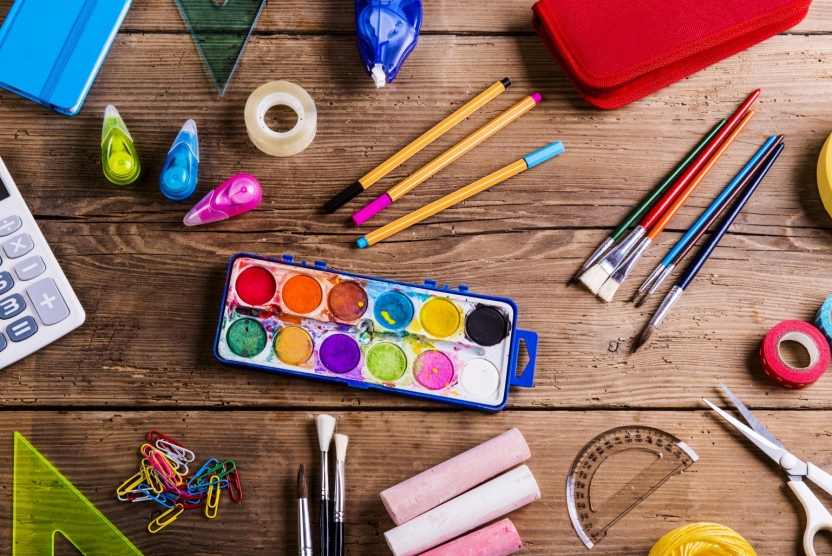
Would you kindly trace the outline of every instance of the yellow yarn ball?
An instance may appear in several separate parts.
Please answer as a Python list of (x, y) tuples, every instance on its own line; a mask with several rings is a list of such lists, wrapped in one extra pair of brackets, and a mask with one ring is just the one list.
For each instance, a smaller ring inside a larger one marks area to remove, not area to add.
[(735, 531), (722, 525), (711, 523), (696, 523), (675, 529), (662, 537), (650, 551), (649, 556), (758, 556), (748, 542)]

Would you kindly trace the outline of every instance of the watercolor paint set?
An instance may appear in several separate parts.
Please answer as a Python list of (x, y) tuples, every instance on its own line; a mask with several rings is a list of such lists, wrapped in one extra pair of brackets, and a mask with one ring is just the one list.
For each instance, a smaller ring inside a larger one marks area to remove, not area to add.
[[(278, 260), (242, 253), (231, 258), (214, 347), (215, 355), (222, 363), (375, 389), (487, 411), (500, 411), (507, 403), (510, 386), (532, 387), (538, 334), (517, 329), (518, 309), (511, 299), (472, 294), (465, 285), (453, 290), (428, 280), (421, 286), (330, 270), (323, 261), (297, 263), (289, 254)], [(521, 341), (525, 344), (530, 359), (520, 374), (516, 371)]]

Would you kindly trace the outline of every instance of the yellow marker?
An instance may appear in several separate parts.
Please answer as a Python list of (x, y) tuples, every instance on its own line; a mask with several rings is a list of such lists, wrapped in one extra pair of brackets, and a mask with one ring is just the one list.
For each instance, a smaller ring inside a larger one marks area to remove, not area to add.
[(832, 135), (830, 135), (823, 147), (818, 161), (817, 172), (817, 179), (820, 196), (827, 213), (832, 217)]
[(537, 165), (558, 155), (564, 151), (562, 143), (557, 141), (541, 149), (510, 165), (418, 210), (368, 234), (357, 241), (358, 247), (363, 248), (372, 245), (397, 233), (413, 225), (521, 172)]

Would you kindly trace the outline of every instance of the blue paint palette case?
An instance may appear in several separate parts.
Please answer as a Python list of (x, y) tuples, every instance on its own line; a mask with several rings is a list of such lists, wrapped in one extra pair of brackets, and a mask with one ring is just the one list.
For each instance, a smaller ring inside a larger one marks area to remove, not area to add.
[[(506, 407), (510, 386), (532, 387), (538, 334), (517, 329), (518, 309), (511, 299), (472, 294), (464, 285), (455, 290), (427, 281), (421, 286), (329, 270), (325, 262), (298, 263), (288, 254), (278, 260), (240, 253), (230, 261), (214, 347), (215, 356), (223, 363), (368, 388), (488, 411), (498, 411)], [(526, 346), (530, 360), (521, 373), (517, 368), (521, 340)]]

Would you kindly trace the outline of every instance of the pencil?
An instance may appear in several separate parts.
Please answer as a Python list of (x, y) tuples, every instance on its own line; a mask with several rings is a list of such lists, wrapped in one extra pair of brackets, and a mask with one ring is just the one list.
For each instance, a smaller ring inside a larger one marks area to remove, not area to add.
[(391, 171), (403, 163), (502, 93), (512, 84), (509, 78), (505, 78), (497, 82), (433, 127), (366, 175), (345, 189), (325, 204), (324, 208), (327, 213), (332, 213), (357, 196), (366, 189), (384, 177)]
[(655, 204), (663, 193), (675, 182), (680, 175), (707, 146), (714, 137), (727, 122), (727, 119), (722, 119), (694, 148), (682, 162), (645, 198), (630, 213), (619, 225), (599, 246), (583, 264), (567, 283), (568, 287), (573, 285), (595, 262), (599, 260), (614, 243), (623, 236), (625, 232)]
[(610, 276), (600, 289), (598, 294), (605, 302), (610, 302), (620, 286), (650, 246), (667, 226), (696, 189), (717, 163), (755, 115), (755, 110), (749, 110), (716, 152), (676, 199), (673, 203), (661, 216), (638, 246), (619, 267)]
[(489, 122), (484, 126), (461, 141), (438, 157), (389, 190), (381, 196), (353, 215), (353, 220), (356, 225), (360, 225), (379, 212), (471, 150), (536, 106), (541, 101), (541, 96), (537, 93), (533, 93)]
[(667, 295), (649, 323), (639, 337), (632, 351), (635, 352), (646, 343), (656, 330), (670, 310), (689, 286), (744, 207), (781, 153), (785, 146), (782, 142), (767, 159), (764, 165), (754, 179), (748, 186), (740, 199), (706, 243)]
[(545, 147), (536, 151), (517, 161), (420, 209), (372, 232), (359, 239), (357, 243), (360, 248), (365, 248), (391, 236), (409, 227), (505, 180), (526, 170), (542, 163), (562, 153), (565, 149), (559, 140)]

